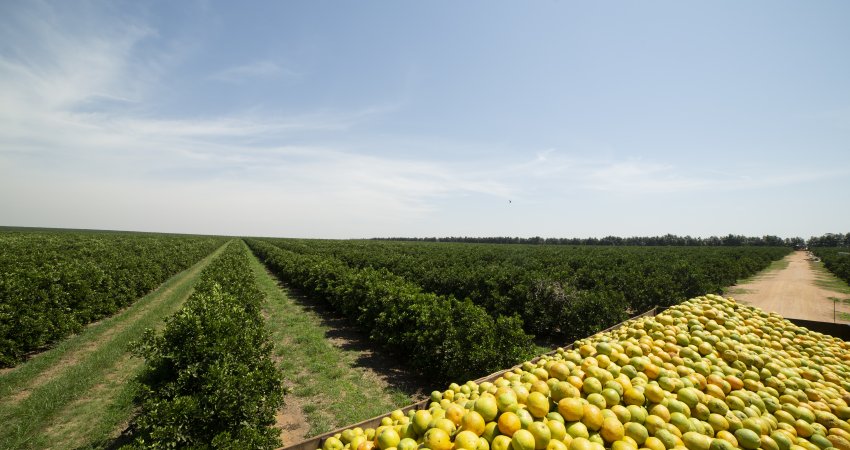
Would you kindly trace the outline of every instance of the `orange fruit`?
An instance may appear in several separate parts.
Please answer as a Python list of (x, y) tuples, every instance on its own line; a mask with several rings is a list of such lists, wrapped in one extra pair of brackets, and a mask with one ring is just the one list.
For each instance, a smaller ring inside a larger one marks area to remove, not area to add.
[(519, 409), (515, 412), (519, 418), (523, 428), (527, 428), (534, 420), (533, 416), (529, 412), (528, 410), (523, 408), (524, 409)]
[(511, 437), (517, 430), (521, 429), (522, 425), (520, 419), (518, 415), (512, 412), (505, 412), (500, 415), (498, 421), (498, 428), (501, 433), (506, 436)]
[(605, 405), (609, 408), (619, 404), (621, 400), (620, 394), (615, 390), (611, 388), (605, 388), (601, 393), (601, 395), (605, 401)]
[(526, 402), (528, 410), (532, 416), (539, 419), (544, 417), (549, 413), (550, 407), (549, 398), (540, 392), (534, 391), (529, 394)]
[(550, 395), (551, 389), (548, 383), (544, 381), (537, 381), (532, 384), (530, 391), (533, 392), (538, 392), (548, 397)]
[(469, 430), (465, 430), (458, 433), (455, 437), (454, 445), (454, 449), (477, 450), (479, 446), (479, 438), (476, 434)]
[(322, 450), (342, 450), (344, 446), (341, 440), (333, 436), (331, 436), (324, 441), (322, 445)]
[(558, 411), (565, 420), (571, 422), (581, 420), (584, 413), (584, 408), (582, 400), (579, 398), (564, 398), (558, 402)]
[(417, 434), (422, 435), (427, 430), (429, 425), (433, 418), (431, 414), (428, 410), (417, 410), (414, 415), (412, 422), (414, 430)]
[(623, 398), (625, 404), (632, 405), (643, 406), (645, 402), (645, 398), (644, 393), (633, 387), (625, 390)]
[(485, 430), (486, 424), (484, 419), (478, 412), (474, 411), (470, 411), (465, 414), (461, 420), (461, 430), (467, 430), (472, 432), (476, 434), (476, 436), (481, 436)]
[(493, 438), (493, 443), (490, 447), (490, 450), (511, 450), (511, 438), (508, 437), (502, 434), (501, 434)]
[(601, 428), (604, 420), (601, 411), (597, 406), (589, 404), (584, 404), (584, 413), (582, 417), (581, 422), (585, 424), (589, 430), (597, 431)]
[(662, 404), (656, 404), (649, 411), (650, 415), (653, 415), (661, 418), (665, 422), (669, 422), (670, 418), (670, 412), (668, 408)]
[(529, 394), (529, 390), (525, 386), (520, 384), (520, 385), (511, 386), (517, 397), (518, 403), (525, 403), (526, 400)]
[(388, 450), (386, 449), (397, 447), (401, 439), (398, 433), (394, 428), (388, 427), (383, 430), (377, 437), (377, 443), (378, 447), (382, 450)]
[(452, 435), (456, 431), (456, 427), (454, 423), (450, 420), (445, 418), (439, 418), (434, 421), (434, 428), (439, 428), (446, 432), (447, 434)]
[(580, 397), (580, 392), (572, 385), (565, 381), (559, 381), (552, 386), (550, 391), (550, 395), (553, 401), (558, 402), (564, 398), (571, 398)]
[(535, 450), (535, 439), (531, 432), (527, 430), (521, 429), (515, 432), (512, 437), (511, 442), (511, 446), (512, 450)]
[(488, 441), (488, 443), (492, 443), (495, 437), (500, 434), (497, 421), (493, 421), (487, 423), (483, 432), (480, 437)]
[(403, 438), (399, 443), (396, 450), (417, 450), (419, 444), (414, 439), (410, 438)]
[(622, 439), (625, 434), (625, 429), (618, 419), (611, 417), (604, 420), (600, 431), (600, 434), (607, 443), (612, 443)]
[(459, 405), (455, 403), (451, 403), (448, 407), (445, 412), (445, 418), (451, 420), (456, 426), (460, 425), (462, 418), (466, 411)]
[(574, 422), (567, 427), (567, 434), (573, 438), (580, 438), (578, 437), (589, 438), (589, 433), (587, 427), (581, 422)]
[(651, 402), (656, 403), (661, 403), (665, 396), (663, 390), (660, 386), (651, 384), (646, 387), (644, 393), (645, 397)]
[(367, 440), (365, 436), (363, 435), (355, 435), (351, 440), (349, 444), (351, 449), (358, 449), (361, 443), (362, 443)]
[(551, 439), (547, 445), (545, 450), (568, 450), (568, 446), (562, 441), (561, 440)]
[(503, 435), (495, 436), (490, 447), (493, 450), (511, 450), (511, 438), (507, 436)]
[(493, 421), (497, 416), (499, 411), (496, 398), (492, 394), (486, 393), (475, 401), (475, 405), (474, 410), (480, 414), (486, 422)]
[(624, 431), (625, 435), (635, 441), (638, 445), (642, 445), (649, 436), (646, 428), (642, 425), (638, 423), (634, 422), (630, 422), (624, 425)]
[(534, 438), (535, 446), (535, 450), (541, 450), (545, 449), (551, 439), (551, 432), (548, 426), (542, 422), (535, 421), (527, 428)]
[(549, 376), (562, 381), (566, 380), (570, 375), (570, 371), (567, 365), (561, 362), (555, 362), (549, 369)]
[(632, 441), (620, 440), (612, 443), (611, 450), (638, 450), (636, 445)]
[(567, 433), (566, 430), (565, 424), (557, 420), (548, 420), (546, 423), (550, 430), (552, 439), (560, 441), (563, 440)]
[(516, 393), (510, 388), (500, 388), (496, 394), (496, 398), (498, 411), (503, 412), (508, 411), (510, 407), (517, 404), (518, 401)]
[[(425, 434), (423, 444), (428, 448), (432, 450), (451, 450), (453, 446), (449, 434), (440, 428), (430, 428)], [(359, 450), (365, 450), (363, 449), (358, 449)]]
[(711, 437), (695, 432), (686, 432), (683, 436), (683, 441), (685, 445), (688, 449), (701, 450), (709, 450), (713, 440)]
[[(645, 441), (642, 448), (645, 448), (651, 450), (666, 450), (666, 448), (661, 440), (654, 436), (650, 436)], [(709, 449), (704, 449), (707, 450)]]
[(340, 439), (343, 444), (347, 444), (351, 442), (351, 441), (356, 435), (353, 429), (345, 429), (341, 434)]
[(601, 393), (603, 387), (601, 381), (598, 379), (593, 377), (589, 377), (584, 379), (582, 387), (582, 391), (587, 394), (597, 393)]
[(593, 450), (594, 448), (591, 442), (587, 439), (582, 437), (574, 438), (569, 446), (569, 450)]

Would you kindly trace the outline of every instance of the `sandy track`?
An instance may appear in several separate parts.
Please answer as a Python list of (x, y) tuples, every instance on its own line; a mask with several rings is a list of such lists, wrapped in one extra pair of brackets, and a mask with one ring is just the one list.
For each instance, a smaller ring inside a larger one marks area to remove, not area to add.
[(829, 298), (848, 298), (846, 294), (821, 287), (816, 284), (817, 279), (823, 276), (813, 269), (812, 262), (807, 260), (807, 251), (796, 251), (785, 258), (789, 265), (783, 269), (767, 272), (757, 276), (749, 282), (735, 286), (727, 290), (736, 300), (768, 311), (775, 312), (787, 318), (792, 318), (828, 322), (841, 321), (836, 312), (849, 312), (847, 305), (837, 304)]

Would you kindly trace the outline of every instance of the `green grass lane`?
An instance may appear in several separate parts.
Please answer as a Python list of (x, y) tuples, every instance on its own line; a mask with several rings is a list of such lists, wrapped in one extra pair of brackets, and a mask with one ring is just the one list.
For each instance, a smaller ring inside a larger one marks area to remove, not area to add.
[[(313, 436), (376, 416), (390, 412), (394, 409), (413, 403), (412, 397), (399, 389), (394, 388), (370, 370), (359, 365), (360, 352), (335, 346), (327, 337), (330, 328), (324, 325), (320, 316), (295, 302), (257, 258), (252, 255), (252, 264), (259, 288), (266, 294), (265, 320), (275, 346), (275, 357), (283, 370), (290, 391), (284, 413), (291, 415), (303, 414), (301, 418), (288, 417), (290, 421), (305, 421), (310, 428), (303, 431), (306, 437)], [(292, 442), (293, 436), (287, 436), (288, 430), (284, 429), (284, 442)]]

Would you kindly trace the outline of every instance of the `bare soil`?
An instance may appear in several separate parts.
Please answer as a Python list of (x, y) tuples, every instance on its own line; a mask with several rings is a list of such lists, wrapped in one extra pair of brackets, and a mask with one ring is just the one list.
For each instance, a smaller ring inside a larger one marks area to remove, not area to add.
[(825, 322), (848, 322), (841, 319), (841, 313), (850, 311), (847, 306), (830, 298), (845, 298), (846, 294), (819, 286), (817, 280), (822, 277), (813, 266), (814, 262), (808, 260), (808, 253), (804, 251), (797, 251), (786, 257), (788, 264), (787, 268), (762, 273), (746, 283), (735, 286), (727, 290), (728, 294), (743, 303), (760, 308), (766, 311), (778, 313), (784, 317)]
[(303, 412), (304, 401), (299, 397), (292, 395), (286, 396), (283, 408), (276, 413), (276, 422), (275, 426), (282, 430), (281, 435), (282, 447), (287, 447), (305, 440), (310, 429), (310, 426)]

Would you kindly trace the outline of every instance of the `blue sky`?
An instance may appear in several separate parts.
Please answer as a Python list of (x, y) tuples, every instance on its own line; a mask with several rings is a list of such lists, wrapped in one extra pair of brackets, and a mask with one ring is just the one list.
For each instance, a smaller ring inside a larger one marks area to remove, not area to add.
[(11, 225), (334, 238), (385, 236), (578, 236), (687, 234), (701, 236), (729, 234), (803, 236), (849, 231), (850, 213), (850, 2), (741, 2), (473, 2), (201, 2), (20, 2), (0, 3), (0, 225)]

